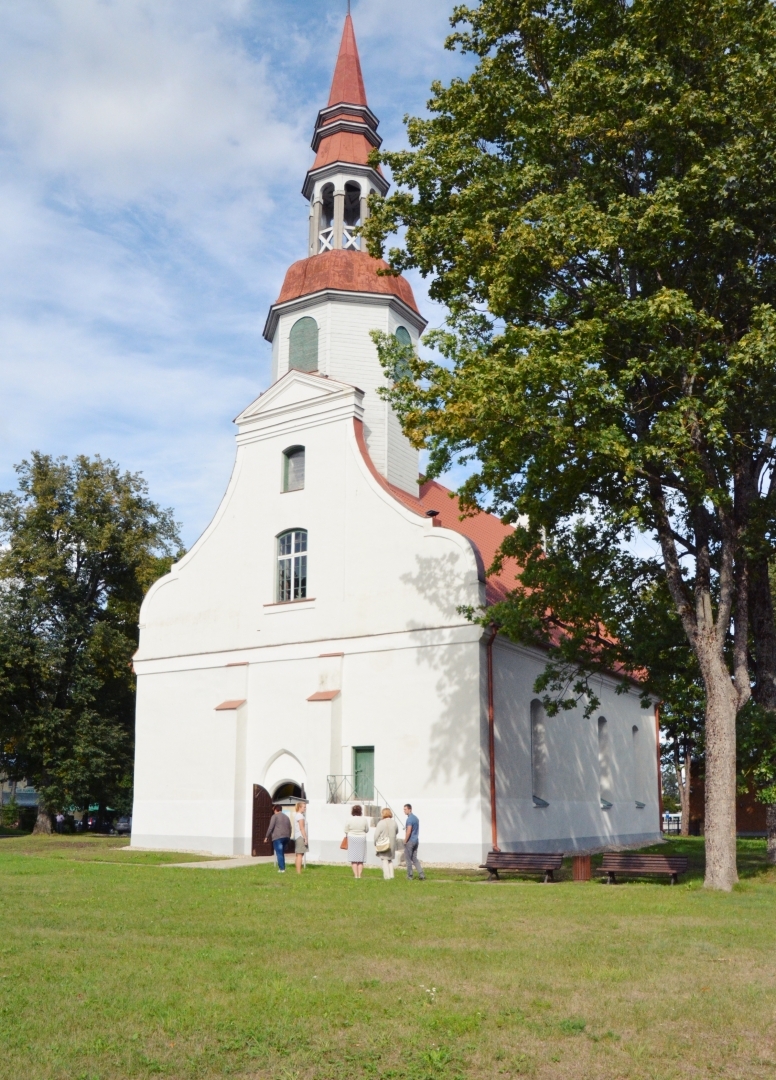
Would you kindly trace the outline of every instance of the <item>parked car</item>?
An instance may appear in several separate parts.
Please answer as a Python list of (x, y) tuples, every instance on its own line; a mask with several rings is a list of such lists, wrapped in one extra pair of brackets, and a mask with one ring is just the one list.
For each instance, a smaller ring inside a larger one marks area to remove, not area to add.
[(129, 835), (131, 832), (131, 827), (132, 821), (131, 816), (122, 816), (117, 821), (115, 825), (115, 832), (120, 835)]

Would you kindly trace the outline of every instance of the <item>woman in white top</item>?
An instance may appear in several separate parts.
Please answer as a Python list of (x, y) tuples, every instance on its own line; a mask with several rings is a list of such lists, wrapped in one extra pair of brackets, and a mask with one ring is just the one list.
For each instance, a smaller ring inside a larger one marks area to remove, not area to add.
[(398, 827), (390, 808), (386, 807), (382, 810), (380, 821), (375, 828), (374, 841), (376, 852), (382, 863), (383, 875), (385, 880), (392, 880), (394, 876), (393, 860), (395, 859)]
[(347, 841), (348, 858), (351, 863), (355, 879), (361, 879), (363, 866), (366, 858), (366, 839), (369, 826), (368, 820), (363, 817), (362, 806), (354, 805), (351, 812), (351, 817), (345, 825), (345, 834)]
[(301, 874), (303, 866), (304, 857), (309, 849), (307, 826), (305, 813), (306, 807), (305, 803), (298, 802), (295, 807), (294, 822), (294, 836), (296, 869), (297, 873)]

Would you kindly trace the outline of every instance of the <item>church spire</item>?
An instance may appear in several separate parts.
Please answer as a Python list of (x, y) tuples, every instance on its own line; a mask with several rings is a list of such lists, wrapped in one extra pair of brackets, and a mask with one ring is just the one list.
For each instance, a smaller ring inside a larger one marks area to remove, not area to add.
[(361, 242), (353, 231), (367, 216), (370, 191), (387, 192), (388, 185), (380, 170), (369, 165), (369, 156), (383, 141), (377, 133), (378, 120), (368, 105), (352, 19), (348, 13), (344, 26), (327, 106), (318, 113), (312, 144), (316, 158), (306, 178), (302, 193), (311, 201), (309, 256), (332, 250), (359, 250)]
[(346, 17), (337, 61), (332, 82), (328, 105), (332, 106), (338, 103), (346, 103), (367, 106), (367, 101), (353, 25), (351, 17), (349, 13)]

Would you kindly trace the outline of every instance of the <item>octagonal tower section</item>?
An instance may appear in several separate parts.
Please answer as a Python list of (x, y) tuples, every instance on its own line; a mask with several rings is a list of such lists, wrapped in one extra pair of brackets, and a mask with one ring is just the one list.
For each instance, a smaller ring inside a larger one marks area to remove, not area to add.
[(312, 145), (317, 157), (306, 176), (302, 194), (310, 201), (309, 256), (289, 267), (277, 302), (271, 307), (263, 333), (273, 348), (273, 382), (294, 368), (349, 383), (364, 391), (364, 427), (368, 451), (378, 471), (391, 483), (412, 494), (418, 494), (418, 454), (401, 431), (397, 416), (376, 391), (387, 384), (370, 332), (378, 329), (416, 347), (426, 322), (418, 311), (411, 287), (404, 277), (383, 273), (389, 269), (384, 261), (372, 258), (364, 249), (357, 229), (368, 215), (368, 198), (372, 192), (387, 193), (388, 185), (380, 170), (369, 164), (369, 155), (380, 143), (377, 118), (368, 106), (352, 21), (347, 15), (327, 107), (318, 113)]

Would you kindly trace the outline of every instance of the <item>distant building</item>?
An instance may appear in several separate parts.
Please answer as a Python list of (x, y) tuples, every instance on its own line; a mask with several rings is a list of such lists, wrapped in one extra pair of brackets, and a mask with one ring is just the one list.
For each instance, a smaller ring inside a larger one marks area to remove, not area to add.
[(387, 191), (387, 180), (367, 160), (381, 139), (366, 97), (352, 23), (347, 17), (328, 105), (318, 114), (312, 146), (317, 155), (302, 187), (310, 207), (308, 257), (291, 265), (264, 331), (272, 345), (273, 383), (237, 416), (237, 455), (230, 485), (210, 525), (188, 553), (148, 592), (140, 615), (133, 843), (142, 847), (202, 850), (225, 854), (270, 853), (263, 840), (272, 798), (308, 797), (312, 859), (337, 860), (349, 803), (358, 798), (373, 815), (386, 803), (398, 812), (410, 801), (421, 820), (422, 857), (432, 862), (480, 863), (495, 842), (504, 851), (568, 851), (657, 840), (660, 836), (657, 739), (654, 712), (640, 707), (638, 693), (618, 696), (614, 679), (599, 680), (600, 714), (586, 720), (579, 709), (548, 719), (532, 688), (546, 657), (471, 624), (459, 611), (500, 599), (514, 582), (514, 565), (486, 580), (484, 572), (509, 529), (486, 513), (460, 520), (457, 503), (443, 486), (418, 482), (418, 456), (377, 389), (387, 384), (369, 333), (376, 328), (414, 346), (425, 326), (409, 283), (363, 251), (355, 230), (367, 214), (370, 193)]
[(23, 807), (37, 807), (38, 803), (38, 795), (35, 789), (24, 781), (19, 782), (2, 779), (0, 782), (0, 804), (5, 805), (15, 800), (18, 806)]

